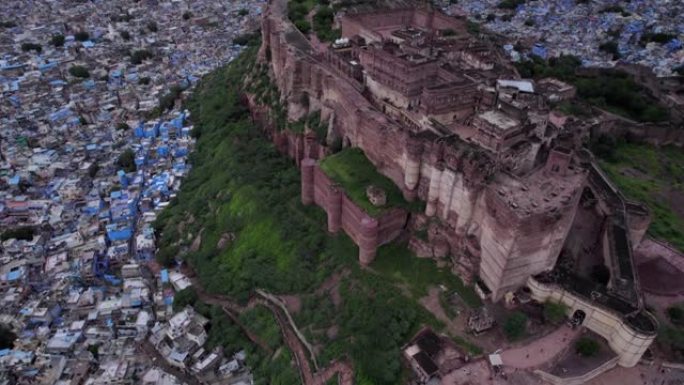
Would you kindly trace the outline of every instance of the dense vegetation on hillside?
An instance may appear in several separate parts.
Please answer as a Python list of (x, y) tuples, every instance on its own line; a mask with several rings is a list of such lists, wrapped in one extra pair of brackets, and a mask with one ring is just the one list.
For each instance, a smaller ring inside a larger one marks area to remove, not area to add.
[[(252, 122), (240, 96), (240, 86), (247, 77), (250, 90), (262, 87), (262, 91), (273, 89), (264, 85), (264, 66), (254, 63), (256, 48), (252, 46), (232, 64), (216, 71), (203, 80), (188, 103), (195, 126), (193, 135), (198, 137), (197, 147), (191, 156), (192, 169), (173, 204), (159, 215), (155, 225), (160, 237), (158, 259), (165, 264), (172, 264), (176, 258), (189, 261), (207, 291), (227, 294), (244, 302), (254, 288), (262, 288), (275, 293), (298, 294), (302, 300), (302, 310), (295, 315), (298, 325), (315, 344), (323, 347), (318, 362), (325, 366), (331, 359), (349, 358), (353, 363), (359, 384), (396, 384), (401, 382), (400, 347), (425, 323), (440, 331), (444, 327), (417, 303), (417, 299), (427, 294), (428, 277), (448, 277), (445, 287), (460, 292), (470, 305), (478, 303), (471, 291), (445, 269), (438, 269), (431, 261), (415, 259), (410, 265), (388, 268), (387, 262), (372, 265), (370, 270), (360, 268), (357, 261), (358, 248), (344, 235), (330, 236), (325, 229), (325, 214), (321, 209), (300, 204), (300, 184), (298, 170), (290, 160), (280, 155)], [(283, 371), (282, 363), (290, 354), (278, 347), (271, 357), (254, 363), (259, 384), (297, 384), (299, 379)], [(244, 344), (244, 338), (235, 337), (235, 325), (212, 307), (210, 341), (234, 350), (236, 344)], [(258, 311), (244, 320), (275, 349), (282, 342), (274, 335), (272, 321)], [(340, 300), (333, 305), (329, 291), (317, 289), (334, 274), (341, 277), (335, 287)], [(400, 249), (407, 253), (405, 247), (394, 245), (380, 249), (380, 260), (388, 260)], [(185, 292), (179, 301), (191, 304), (193, 296)], [(476, 352), (478, 348), (459, 337), (463, 345)], [(215, 331), (218, 324), (226, 335)], [(269, 359), (279, 362), (270, 368)]]
[[(373, 165), (366, 157), (361, 149), (355, 148), (349, 148), (327, 157), (320, 163), (320, 167), (327, 176), (342, 186), (348, 197), (370, 215), (377, 216), (385, 212), (387, 208), (393, 208), (398, 207), (409, 208), (409, 203), (405, 201), (399, 188), (388, 178), (378, 172)], [(386, 205), (379, 207), (372, 204), (367, 197), (366, 188), (371, 185), (381, 188), (386, 193), (387, 201)]]
[(330, 5), (330, 0), (293, 0), (288, 3), (288, 17), (301, 32), (306, 34), (312, 30), (312, 24), (309, 20), (308, 15), (311, 14), (311, 20), (313, 23), (313, 29), (318, 39), (322, 41), (330, 42), (340, 37), (340, 29), (333, 29), (335, 9), (342, 7), (352, 5), (351, 1), (345, 4), (337, 3), (334, 10)]
[(607, 137), (601, 137), (596, 140), (592, 149), (601, 159), (601, 166), (627, 198), (642, 202), (649, 206), (652, 212), (652, 222), (649, 228), (649, 233), (655, 237), (667, 241), (680, 250), (684, 250), (684, 154), (681, 149), (674, 147), (667, 147), (659, 148), (646, 144), (629, 143), (624, 141), (617, 141)]
[(517, 63), (516, 66), (522, 77), (540, 79), (538, 78), (552, 77), (560, 79), (570, 83), (577, 87), (577, 95), (582, 99), (598, 107), (640, 122), (658, 122), (667, 120), (668, 114), (666, 110), (658, 104), (656, 100), (648, 96), (647, 91), (633, 80), (628, 74), (618, 71), (606, 71), (596, 76), (578, 76), (576, 71), (581, 64), (580, 60), (573, 56), (563, 56), (546, 61), (534, 56), (530, 60)]

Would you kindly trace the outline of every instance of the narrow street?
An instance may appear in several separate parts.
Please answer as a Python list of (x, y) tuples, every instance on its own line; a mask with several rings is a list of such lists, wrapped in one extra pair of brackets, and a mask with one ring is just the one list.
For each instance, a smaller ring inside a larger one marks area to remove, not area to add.
[(175, 376), (189, 385), (201, 385), (201, 383), (193, 376), (168, 363), (165, 359), (146, 338), (145, 340), (138, 342), (138, 349), (145, 353), (148, 357), (152, 357), (154, 364), (159, 366), (165, 371)]

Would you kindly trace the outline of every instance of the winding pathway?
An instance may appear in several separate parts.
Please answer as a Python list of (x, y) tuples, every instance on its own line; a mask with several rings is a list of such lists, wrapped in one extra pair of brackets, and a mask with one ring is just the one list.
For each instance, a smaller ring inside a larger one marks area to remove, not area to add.
[[(239, 314), (258, 305), (264, 306), (272, 312), (282, 333), (284, 341), (293, 354), (303, 385), (324, 385), (327, 381), (336, 376), (340, 385), (354, 385), (354, 374), (352, 366), (347, 360), (341, 361), (334, 361), (326, 368), (319, 370), (314, 352), (310, 344), (299, 330), (284, 304), (275, 296), (263, 290), (256, 289), (257, 296), (251, 297), (246, 306), (242, 306), (229, 297), (224, 295), (206, 293), (196, 278), (191, 278), (194, 287), (199, 299), (203, 302), (221, 307), (226, 315), (234, 321), (251, 341), (267, 352), (272, 353), (271, 349), (256, 335), (249, 330), (239, 319)], [(314, 369), (312, 370), (311, 363), (313, 363)]]

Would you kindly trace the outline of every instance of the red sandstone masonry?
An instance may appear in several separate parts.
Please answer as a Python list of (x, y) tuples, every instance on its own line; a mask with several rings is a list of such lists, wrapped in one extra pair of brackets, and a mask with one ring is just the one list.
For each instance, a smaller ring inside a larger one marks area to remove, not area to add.
[(369, 215), (349, 198), (340, 187), (323, 172), (313, 159), (308, 158), (301, 161), (302, 185), (302, 203), (307, 204), (316, 204), (325, 210), (328, 217), (328, 232), (335, 233), (342, 229), (359, 247), (359, 259), (361, 264), (365, 266), (371, 263), (375, 257), (379, 246), (393, 240), (401, 233), (407, 220), (408, 214), (404, 209), (390, 209), (385, 213), (376, 218)]
[[(437, 215), (441, 219), (440, 230), (453, 251), (464, 250), (463, 242), (467, 229), (472, 228), (476, 237), (482, 237), (484, 231), (496, 233), (490, 239), (496, 240), (509, 231), (497, 232), (495, 228), (504, 227), (514, 231), (511, 237), (526, 236), (525, 245), (540, 239), (546, 234), (553, 234), (555, 225), (540, 229), (542, 224), (530, 224), (525, 220), (506, 213), (511, 207), (501, 206), (496, 214), (490, 213), (483, 196), (491, 182), (489, 176), (497, 172), (497, 163), (480, 151), (470, 151), (469, 146), (446, 138), (437, 139), (427, 134), (414, 137), (422, 146), (409, 139), (413, 135), (407, 123), (388, 117), (377, 102), (367, 98), (358, 91), (357, 84), (343, 77), (324, 60), (318, 62), (304, 36), (300, 36), (284, 15), (282, 8), (279, 12), (266, 11), (262, 27), (263, 38), (260, 56), (266, 63), (266, 52), (271, 52), (269, 66), (275, 82), (290, 112), (300, 113), (307, 108), (297, 103), (306, 94), (311, 104), (308, 111), (322, 110), (332, 115), (332, 131), (348, 146), (361, 148), (378, 171), (392, 180), (402, 191), (407, 198), (418, 198), (427, 202), (433, 168), (444, 169), (446, 173), (436, 179), (439, 200), (433, 196), (430, 208), (437, 208)], [(401, 231), (403, 224), (400, 215), (391, 219), (384, 216), (377, 218), (377, 226), (354, 214), (352, 207), (344, 202), (343, 193), (332, 198), (330, 181), (314, 166), (313, 178), (302, 169), (302, 201), (315, 203), (327, 211), (330, 231), (345, 230), (360, 247), (360, 257), (363, 263), (368, 263), (374, 255), (375, 248)], [(452, 19), (433, 15), (429, 21), (421, 10), (384, 12), (366, 16), (382, 19), (376, 22), (365, 20), (358, 23), (390, 25), (399, 24), (451, 23)], [(280, 134), (284, 153), (294, 158), (298, 165), (303, 158), (313, 157), (316, 152), (307, 150), (303, 138), (294, 133), (286, 131)], [(484, 219), (494, 217), (507, 222), (504, 226), (495, 218), (490, 229), (470, 226), (474, 220), (482, 223), (482, 218), (475, 215), (484, 215)], [(479, 266), (479, 253), (471, 258), (460, 258), (459, 265)], [(275, 126), (269, 121), (265, 128), (275, 138)], [(545, 241), (537, 248), (546, 249), (557, 247)], [(406, 160), (419, 163), (417, 183), (415, 177), (415, 163), (410, 165)], [(515, 259), (520, 256), (519, 250), (513, 250)], [(477, 252), (478, 247), (468, 247), (468, 251)], [(319, 145), (318, 156), (325, 153)], [(411, 19), (402, 21), (402, 13)], [(269, 106), (256, 106), (264, 110)], [(458, 177), (458, 186), (453, 181)]]

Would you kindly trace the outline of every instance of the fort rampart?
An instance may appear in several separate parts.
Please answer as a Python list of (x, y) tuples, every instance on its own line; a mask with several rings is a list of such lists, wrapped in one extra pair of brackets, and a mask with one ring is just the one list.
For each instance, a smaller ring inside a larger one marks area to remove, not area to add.
[(338, 185), (323, 172), (314, 159), (308, 158), (301, 161), (301, 198), (304, 205), (315, 204), (324, 209), (327, 215), (327, 225), (329, 233), (336, 233), (342, 230), (359, 246), (359, 262), (365, 266), (371, 263), (376, 255), (378, 247), (391, 241), (397, 237), (405, 227), (408, 215), (405, 209), (397, 208), (388, 208), (377, 216), (371, 216), (350, 199), (343, 189)]

